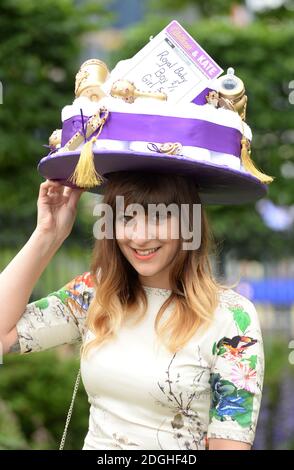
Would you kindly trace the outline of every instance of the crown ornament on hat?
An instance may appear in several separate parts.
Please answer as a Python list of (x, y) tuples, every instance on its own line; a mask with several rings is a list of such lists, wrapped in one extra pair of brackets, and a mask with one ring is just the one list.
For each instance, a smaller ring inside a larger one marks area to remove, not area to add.
[[(50, 153), (39, 162), (38, 169), (44, 177), (61, 181), (66, 185), (83, 188), (92, 192), (103, 193), (108, 174), (114, 171), (138, 171), (173, 172), (193, 175), (198, 186), (201, 200), (208, 204), (248, 202), (264, 195), (268, 184), (275, 179), (257, 168), (251, 157), (251, 131), (246, 122), (248, 99), (243, 81), (235, 75), (234, 69), (229, 68), (226, 74), (206, 81), (199, 94), (199, 86), (192, 101), (193, 81), (188, 83), (186, 87), (190, 95), (176, 100), (172, 90), (185, 86), (191, 68), (172, 60), (165, 41), (156, 58), (156, 66), (161, 68), (152, 71), (152, 62), (143, 48), (137, 55), (141, 61), (134, 61), (139, 70), (138, 75), (127, 73), (134, 70), (133, 59), (120, 61), (111, 72), (101, 59), (89, 59), (82, 64), (75, 78), (75, 98), (72, 104), (62, 108), (62, 129), (56, 129), (51, 135), (49, 141)], [(212, 68), (213, 59), (204, 62)]]

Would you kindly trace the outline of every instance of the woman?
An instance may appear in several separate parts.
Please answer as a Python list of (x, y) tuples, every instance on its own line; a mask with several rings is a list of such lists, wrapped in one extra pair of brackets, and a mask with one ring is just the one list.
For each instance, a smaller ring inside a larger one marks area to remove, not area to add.
[[(185, 229), (193, 229), (193, 208), (200, 201), (195, 182), (187, 176), (146, 172), (115, 172), (110, 174), (103, 201), (111, 210), (107, 221), (114, 230), (96, 240), (90, 272), (79, 275), (61, 289), (38, 301), (27, 304), (35, 284), (54, 255), (71, 232), (82, 190), (66, 188), (59, 183), (48, 180), (40, 185), (37, 226), (31, 238), (0, 275), (0, 297), (0, 329), (4, 352), (16, 351), (28, 353), (82, 340), (81, 355), (81, 375), (91, 405), (88, 432), (82, 449), (250, 449), (254, 439), (261, 398), (263, 375), (263, 348), (257, 312), (249, 300), (217, 282), (210, 267), (211, 237), (205, 213), (201, 205), (201, 218), (194, 227), (202, 239), (197, 249), (183, 249)], [(190, 208), (182, 219), (175, 210), (150, 218), (149, 207), (160, 202), (166, 207)], [(138, 216), (127, 209), (133, 202), (144, 208)], [(117, 209), (117, 195), (125, 199), (121, 210)], [(16, 294), (7, 298), (12, 282)]]

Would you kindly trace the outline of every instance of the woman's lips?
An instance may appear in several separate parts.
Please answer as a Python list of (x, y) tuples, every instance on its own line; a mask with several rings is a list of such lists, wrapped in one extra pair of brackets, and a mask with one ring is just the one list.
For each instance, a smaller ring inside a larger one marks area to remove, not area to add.
[(160, 246), (155, 252), (151, 253), (148, 255), (142, 255), (138, 254), (134, 248), (131, 248), (132, 251), (135, 257), (140, 260), (148, 260), (152, 258), (156, 255), (160, 248)]

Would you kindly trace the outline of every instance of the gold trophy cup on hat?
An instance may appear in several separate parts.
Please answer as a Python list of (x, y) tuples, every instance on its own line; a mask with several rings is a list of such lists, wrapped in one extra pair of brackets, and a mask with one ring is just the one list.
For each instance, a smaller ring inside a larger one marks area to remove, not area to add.
[(105, 82), (109, 75), (109, 71), (105, 63), (98, 59), (90, 59), (85, 62), (81, 65), (80, 69), (76, 76), (75, 85), (75, 94), (76, 98), (83, 96), (88, 98), (92, 101), (99, 101), (103, 97), (107, 95), (102, 91), (101, 86)]

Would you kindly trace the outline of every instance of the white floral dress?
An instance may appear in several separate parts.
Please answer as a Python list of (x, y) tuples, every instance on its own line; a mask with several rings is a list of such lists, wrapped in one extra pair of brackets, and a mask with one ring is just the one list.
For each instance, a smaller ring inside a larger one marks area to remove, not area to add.
[[(115, 339), (99, 348), (91, 351), (88, 358), (81, 360), (81, 374), (90, 405), (89, 427), (82, 449), (93, 450), (106, 449), (183, 450), (199, 450), (207, 448), (208, 438), (223, 438), (253, 444), (261, 399), (264, 365), (263, 345), (257, 312), (252, 302), (231, 289), (221, 294), (212, 325), (205, 331), (199, 330), (179, 352), (172, 354), (157, 342), (154, 330), (154, 321), (159, 308), (170, 294), (168, 289), (144, 287), (148, 300), (148, 309), (143, 320), (138, 325), (124, 325)], [(92, 332), (86, 329), (85, 324), (88, 306), (94, 294), (94, 287), (89, 271), (74, 279), (58, 291), (28, 305), (17, 325), (21, 354), (48, 349), (62, 344), (80, 341), (88, 341), (94, 337)], [(165, 314), (171, 310), (171, 304)]]

